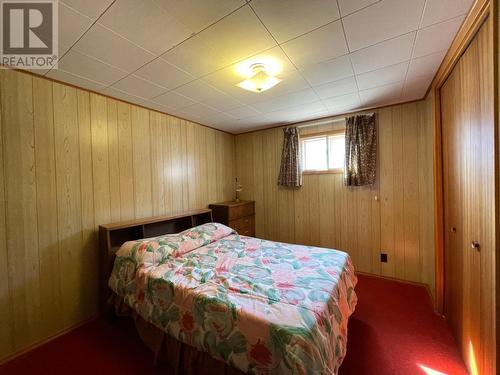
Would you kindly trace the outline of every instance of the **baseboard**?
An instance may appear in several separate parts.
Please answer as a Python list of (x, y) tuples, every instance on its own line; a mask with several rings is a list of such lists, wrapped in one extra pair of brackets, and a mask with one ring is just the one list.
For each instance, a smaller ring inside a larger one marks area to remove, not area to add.
[(54, 334), (21, 350), (9, 355), (1, 360), (0, 358), (0, 366), (20, 356), (41, 346), (46, 344), (51, 341), (59, 337), (79, 328), (84, 325), (97, 319), (99, 315), (95, 315), (81, 322), (69, 327)]
[(388, 280), (417, 286), (424, 287), (427, 292), (433, 308), (434, 313), (439, 316), (443, 318), (445, 317), (441, 314), (440, 314), (436, 307), (435, 301), (428, 284), (425, 283), (406, 280), (393, 277), (381, 275), (365, 272), (356, 271), (355, 273), (359, 275), (361, 275), (378, 278), (384, 279)]

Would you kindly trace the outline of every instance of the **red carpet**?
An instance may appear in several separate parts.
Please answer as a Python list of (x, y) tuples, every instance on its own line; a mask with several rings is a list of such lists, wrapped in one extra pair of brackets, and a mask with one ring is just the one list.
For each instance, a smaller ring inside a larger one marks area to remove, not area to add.
[[(350, 320), (347, 356), (340, 370), (340, 375), (386, 375), (393, 374), (450, 375), (467, 374), (454, 340), (445, 322), (433, 313), (428, 295), (425, 289), (421, 287), (368, 276), (360, 276), (358, 285), (356, 289), (359, 299), (356, 311)], [(87, 374), (98, 373), (127, 375), (128, 374), (167, 374), (166, 369), (153, 367), (153, 355), (143, 345), (130, 324), (125, 321), (110, 326), (99, 320), (86, 325), (9, 362), (0, 368), (0, 374)]]
[(445, 321), (433, 312), (429, 295), (424, 287), (374, 277), (360, 276), (356, 290), (359, 300), (356, 310), (349, 322), (349, 330), (347, 355), (341, 368), (340, 374), (381, 374), (463, 375), (467, 373), (456, 343)]

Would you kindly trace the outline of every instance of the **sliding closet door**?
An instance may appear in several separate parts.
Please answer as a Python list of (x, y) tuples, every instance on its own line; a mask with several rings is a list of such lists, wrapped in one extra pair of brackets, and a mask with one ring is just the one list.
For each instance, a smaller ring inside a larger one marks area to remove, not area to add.
[(441, 112), (443, 151), (443, 162), (445, 246), (445, 285), (444, 312), (461, 346), (464, 359), (472, 374), (493, 374), (495, 357), (494, 285), (494, 257), (495, 249), (494, 226), (495, 189), (494, 172), (494, 145), (492, 45), (489, 20), (487, 20), (467, 49), (441, 89)]

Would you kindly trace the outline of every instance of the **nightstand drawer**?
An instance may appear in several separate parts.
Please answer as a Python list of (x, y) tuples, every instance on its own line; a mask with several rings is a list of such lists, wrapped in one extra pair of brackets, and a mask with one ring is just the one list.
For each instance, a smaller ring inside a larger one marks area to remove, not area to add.
[(253, 236), (254, 234), (254, 216), (250, 216), (242, 218), (235, 220), (233, 220), (229, 221), (229, 226), (235, 230), (240, 234), (242, 235)]
[(229, 207), (229, 212), (228, 214), (229, 220), (234, 220), (245, 217), (250, 216), (254, 214), (254, 202), (248, 202), (248, 203), (235, 206)]
[(243, 201), (237, 202), (231, 201), (229, 202), (214, 203), (209, 206), (212, 210), (214, 221), (227, 225), (237, 231), (240, 235), (251, 236), (251, 237), (255, 236), (255, 205), (254, 201)]

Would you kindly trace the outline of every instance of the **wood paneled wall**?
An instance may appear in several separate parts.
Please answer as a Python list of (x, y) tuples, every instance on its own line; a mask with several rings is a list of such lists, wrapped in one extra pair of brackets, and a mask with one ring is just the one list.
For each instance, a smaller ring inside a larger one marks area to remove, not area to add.
[[(281, 128), (270, 129), (236, 136), (237, 175), (244, 188), (242, 198), (256, 200), (256, 227), (257, 237), (280, 241), (328, 247), (344, 250), (351, 255), (357, 270), (370, 273), (425, 283), (434, 291), (435, 267), (434, 262), (433, 133), (433, 109), (431, 99), (407, 104), (388, 107), (377, 110), (379, 127), (378, 138), (378, 175), (376, 185), (371, 188), (348, 188), (344, 186), (342, 174), (326, 174), (304, 175), (303, 187), (293, 190), (278, 187), (277, 182), (283, 137)], [(304, 128), (300, 132), (311, 132), (328, 130), (336, 125), (329, 125), (320, 127)], [(380, 263), (380, 252), (388, 253), (388, 263)]]
[(122, 220), (166, 214), (206, 206), (210, 203), (233, 198), (234, 180), (234, 136), (116, 100), (16, 71), (0, 70), (1, 102), (0, 133), (0, 361), (8, 356), (97, 314), (98, 251), (96, 230), (99, 224)]

